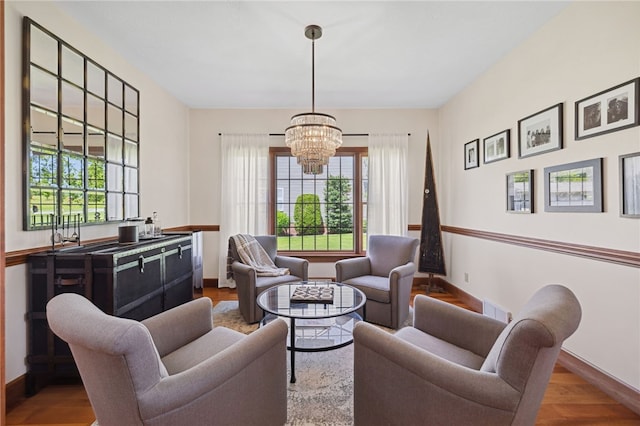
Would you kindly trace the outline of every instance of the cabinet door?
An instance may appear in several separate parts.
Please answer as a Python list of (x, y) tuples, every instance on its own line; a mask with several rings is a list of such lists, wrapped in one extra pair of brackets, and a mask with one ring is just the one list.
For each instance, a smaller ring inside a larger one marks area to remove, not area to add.
[(163, 308), (162, 269), (162, 252), (157, 250), (124, 257), (118, 260), (118, 265), (115, 269), (113, 288), (114, 315), (137, 320), (141, 320), (162, 312)]
[(165, 273), (164, 290), (165, 294), (164, 301), (164, 309), (167, 310), (193, 299), (193, 284), (192, 277), (193, 273), (192, 254), (192, 247), (189, 239), (167, 247), (164, 258), (165, 268)]

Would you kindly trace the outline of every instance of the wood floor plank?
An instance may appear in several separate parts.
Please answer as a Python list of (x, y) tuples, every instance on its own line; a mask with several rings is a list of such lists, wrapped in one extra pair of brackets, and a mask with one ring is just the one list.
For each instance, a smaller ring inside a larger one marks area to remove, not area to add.
[[(602, 392), (565, 368), (556, 364), (537, 417), (536, 426), (640, 426), (640, 416), (612, 399)], [(85, 391), (81, 383), (77, 384), (53, 385), (48, 386), (7, 413), (6, 420), (8, 426), (89, 426), (95, 418)], [(208, 287), (196, 292), (196, 297), (204, 296), (210, 297), (215, 304), (224, 300), (237, 300), (237, 292), (233, 289), (217, 289)], [(434, 293), (429, 296), (469, 309), (464, 303), (447, 293)], [(424, 294), (424, 288), (415, 287), (412, 293), (412, 301), (416, 294)]]

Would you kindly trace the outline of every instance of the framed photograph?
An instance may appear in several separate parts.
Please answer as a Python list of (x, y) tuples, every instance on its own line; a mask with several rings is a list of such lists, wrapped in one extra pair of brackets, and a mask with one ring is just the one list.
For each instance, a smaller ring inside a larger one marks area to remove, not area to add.
[(575, 107), (575, 139), (579, 140), (639, 125), (640, 78), (636, 78), (576, 102)]
[(545, 211), (550, 212), (603, 212), (602, 181), (602, 158), (572, 163), (550, 167), (544, 169)]
[(488, 137), (483, 140), (484, 162), (485, 164), (509, 158), (510, 154), (510, 128)]
[(519, 158), (527, 157), (561, 149), (563, 145), (563, 104), (559, 103), (518, 121), (518, 140)]
[(476, 139), (470, 142), (469, 142), (464, 145), (464, 170), (475, 168), (479, 166), (479, 139)]
[(640, 218), (640, 152), (619, 156), (620, 168), (620, 186), (621, 190), (620, 203), (620, 213), (622, 217)]
[(506, 175), (507, 190), (506, 192), (507, 196), (507, 212), (514, 213), (534, 213), (533, 194), (533, 178), (534, 170), (524, 170), (521, 171), (510, 173)]

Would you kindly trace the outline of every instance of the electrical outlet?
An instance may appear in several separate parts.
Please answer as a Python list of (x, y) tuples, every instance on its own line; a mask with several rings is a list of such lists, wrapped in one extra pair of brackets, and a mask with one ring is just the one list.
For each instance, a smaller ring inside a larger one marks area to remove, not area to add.
[(464, 275), (464, 281), (467, 283), (469, 283), (469, 273), (465, 272)]

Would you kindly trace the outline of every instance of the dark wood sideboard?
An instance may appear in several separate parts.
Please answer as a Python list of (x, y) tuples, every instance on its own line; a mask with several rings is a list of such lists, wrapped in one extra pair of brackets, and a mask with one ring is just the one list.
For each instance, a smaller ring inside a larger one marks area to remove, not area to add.
[(142, 320), (193, 299), (193, 287), (199, 285), (192, 279), (198, 274), (195, 254), (201, 251), (201, 239), (199, 233), (169, 235), (132, 244), (120, 244), (116, 241), (82, 246), (77, 246), (29, 255), (28, 263), (29, 287), (27, 322), (29, 334), (27, 364), (26, 395), (33, 395), (52, 380), (61, 380), (79, 377), (69, 346), (50, 331), (46, 318), (46, 303), (57, 294), (72, 292), (84, 295), (106, 313), (120, 317)]

